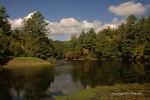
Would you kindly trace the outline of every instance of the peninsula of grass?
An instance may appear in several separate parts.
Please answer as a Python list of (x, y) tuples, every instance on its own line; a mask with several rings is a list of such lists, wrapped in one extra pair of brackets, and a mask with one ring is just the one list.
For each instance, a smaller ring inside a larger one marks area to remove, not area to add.
[(149, 100), (150, 96), (150, 83), (146, 83), (148, 84), (119, 84), (112, 86), (99, 86), (95, 88), (87, 89), (80, 91), (78, 93), (68, 96), (56, 96), (55, 99), (58, 100)]
[(47, 61), (43, 60), (39, 58), (29, 57), (17, 57), (15, 58), (14, 58), (10, 60), (9, 60), (7, 64), (2, 67), (5, 68), (22, 68), (35, 67), (50, 66), (52, 66), (50, 65), (52, 64)]

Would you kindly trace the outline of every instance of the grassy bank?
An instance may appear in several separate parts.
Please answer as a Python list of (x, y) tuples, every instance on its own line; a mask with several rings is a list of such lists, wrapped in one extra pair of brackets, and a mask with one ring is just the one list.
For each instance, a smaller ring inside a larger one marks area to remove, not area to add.
[(2, 67), (5, 68), (21, 68), (32, 67), (45, 66), (49, 66), (52, 64), (48, 62), (39, 58), (29, 57), (17, 57), (15, 58), (14, 58), (10, 60), (9, 60), (7, 64)]
[(69, 96), (58, 96), (54, 98), (57, 100), (134, 100), (132, 99), (141, 100), (146, 100), (150, 99), (150, 83), (146, 84), (121, 84), (120, 86), (120, 84), (113, 86), (99, 86), (95, 88), (87, 89), (81, 91), (73, 95)]

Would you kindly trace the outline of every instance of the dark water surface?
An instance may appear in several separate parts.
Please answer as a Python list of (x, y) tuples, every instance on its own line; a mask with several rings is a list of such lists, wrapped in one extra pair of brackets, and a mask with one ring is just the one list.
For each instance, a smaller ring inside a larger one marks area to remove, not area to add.
[(17, 69), (19, 70), (13, 69), (9, 70), (3, 69), (0, 70), (0, 100), (52, 100), (53, 96), (58, 95), (69, 95), (77, 92), (80, 90), (87, 88), (92, 88), (99, 85), (101, 86), (104, 85), (113, 85), (119, 83), (146, 83), (150, 82), (150, 65), (145, 63), (146, 64), (138, 63), (132, 63), (120, 61), (103, 61), (95, 62), (83, 61), (79, 61), (69, 62), (61, 61), (62, 65), (51, 68), (52, 67), (47, 67), (35, 69)]

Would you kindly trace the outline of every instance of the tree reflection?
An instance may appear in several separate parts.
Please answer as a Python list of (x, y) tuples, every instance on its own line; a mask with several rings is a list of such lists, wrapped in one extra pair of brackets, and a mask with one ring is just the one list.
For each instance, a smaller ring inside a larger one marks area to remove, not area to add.
[[(29, 70), (30, 69), (18, 70), (9, 70), (5, 71), (5, 75), (8, 75), (8, 77), (4, 77), (6, 78), (0, 80), (0, 83), (2, 83), (3, 80), (6, 84), (2, 84), (5, 85), (2, 87), (8, 87), (3, 89), (0, 89), (0, 92), (4, 92), (7, 91), (8, 93), (6, 95), (2, 94), (0, 94), (1, 97), (5, 98), (9, 96), (10, 98), (7, 100), (15, 99), (20, 100), (42, 100), (47, 97), (50, 97), (48, 93), (46, 93), (48, 88), (50, 87), (50, 85), (54, 80), (54, 72), (53, 68), (46, 68), (45, 66), (45, 68)], [(1, 100), (6, 100), (8, 99), (0, 99)], [(2, 85), (0, 86), (1, 87)]]
[(150, 73), (149, 75), (150, 68), (147, 70), (145, 70), (145, 65), (141, 63), (133, 63), (121, 61), (104, 61), (94, 62), (85, 61), (81, 62), (72, 62), (72, 66), (73, 68), (71, 72), (71, 75), (74, 82), (76, 82), (80, 81), (85, 89), (86, 88), (90, 86), (90, 87), (94, 87), (98, 85), (112, 85), (118, 83), (135, 83), (148, 82), (150, 78)]
[[(121, 75), (124, 83), (136, 83), (134, 82), (138, 83), (149, 82), (150, 76), (150, 68), (149, 68), (146, 70), (145, 71), (146, 65), (143, 63), (139, 62), (133, 63), (133, 61), (130, 65), (130, 63), (124, 63), (124, 67), (121, 68)], [(150, 66), (150, 64), (147, 65)]]
[(9, 74), (6, 73), (8, 72), (0, 70), (0, 100), (11, 100), (11, 95), (9, 89), (10, 91), (10, 85), (9, 81), (6, 81), (4, 80), (9, 79)]
[[(98, 85), (113, 85), (117, 83), (143, 83), (150, 82), (150, 64), (148, 63), (144, 64), (139, 62), (134, 63), (122, 61), (101, 61), (97, 62), (83, 61), (73, 61), (75, 62), (66, 63), (66, 65), (62, 66), (60, 66), (54, 74), (54, 69), (52, 68), (47, 68), (47, 67), (39, 69), (33, 69), (13, 70), (0, 70), (0, 100), (42, 100), (50, 98), (50, 88), (52, 81), (54, 86), (53, 88), (57, 93), (57, 89), (68, 90), (68, 92), (73, 92), (72, 88), (79, 88), (73, 90), (77, 90), (81, 88), (85, 88), (94, 87)], [(59, 74), (59, 78), (58, 76), (55, 77), (55, 82), (53, 82), (54, 80), (54, 75), (57, 75), (60, 70), (63, 74)], [(67, 86), (66, 85), (67, 83), (72, 84)], [(66, 89), (63, 89), (63, 86), (66, 86)], [(59, 88), (56, 89), (55, 86)]]

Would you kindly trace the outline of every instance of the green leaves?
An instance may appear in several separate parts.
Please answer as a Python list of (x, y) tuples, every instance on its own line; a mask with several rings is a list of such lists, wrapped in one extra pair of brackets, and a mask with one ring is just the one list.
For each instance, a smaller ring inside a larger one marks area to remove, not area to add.
[(9, 55), (9, 48), (8, 50), (10, 42), (10, 37), (9, 36), (11, 32), (10, 29), (10, 24), (8, 22), (8, 15), (6, 10), (5, 7), (1, 6), (0, 7), (0, 58), (8, 57), (6, 56)]
[(75, 58), (75, 59), (91, 57), (97, 57), (98, 59), (102, 58), (111, 59), (117, 58), (132, 59), (143, 59), (143, 57), (150, 60), (150, 44), (150, 16), (147, 18), (143, 17), (138, 19), (133, 15), (129, 16), (127, 19), (127, 23), (122, 24), (117, 28), (119, 29), (113, 29), (109, 28), (101, 30), (100, 32), (96, 33), (94, 29), (90, 29), (87, 33), (83, 31), (79, 36), (72, 36), (71, 40), (63, 42), (50, 40), (46, 35), (48, 32), (47, 25), (49, 24), (44, 20), (44, 16), (38, 11), (34, 12), (34, 14), (29, 18), (24, 20), (24, 25), (20, 29), (16, 29), (11, 32), (10, 23), (9, 25), (8, 18), (8, 14), (5, 8), (5, 7), (0, 6), (0, 56), (1, 58), (9, 56), (27, 56), (38, 57), (44, 59), (46, 59), (50, 57), (50, 56), (54, 56), (58, 58), (64, 58), (66, 54), (69, 59), (71, 59)]
[(95, 54), (98, 59), (102, 58), (111, 59), (117, 58), (132, 59), (134, 60), (139, 59), (143, 59), (143, 56), (149, 55), (150, 51), (149, 50), (149, 46), (146, 44), (150, 42), (150, 17), (147, 18), (147, 19), (143, 17), (138, 19), (133, 15), (132, 15), (127, 18), (127, 22), (126, 24), (122, 24), (117, 28), (119, 29), (110, 29), (109, 27), (106, 29), (104, 29), (97, 34), (96, 33), (94, 30), (95, 29), (92, 29), (87, 32), (82, 32), (79, 37), (73, 37), (69, 42), (70, 49), (73, 53), (75, 58), (77, 55), (81, 58), (85, 56), (84, 55), (83, 49), (87, 49), (89, 51), (89, 55), (94, 57)]

